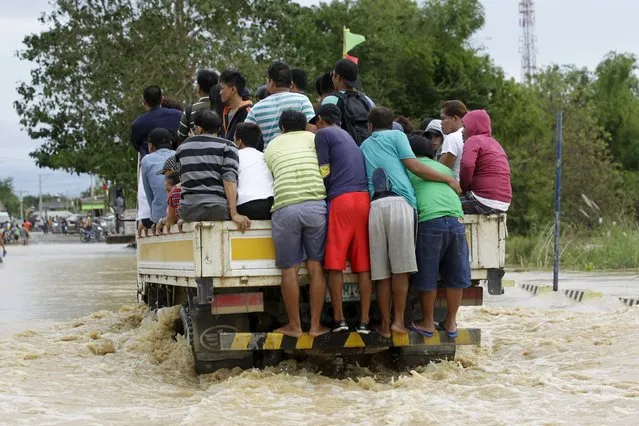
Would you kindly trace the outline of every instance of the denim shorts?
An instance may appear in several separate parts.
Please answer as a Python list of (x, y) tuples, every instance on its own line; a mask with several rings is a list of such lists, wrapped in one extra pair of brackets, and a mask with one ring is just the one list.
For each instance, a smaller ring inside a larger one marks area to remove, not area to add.
[(425, 292), (436, 291), (439, 276), (441, 279), (444, 287), (453, 288), (468, 288), (471, 283), (471, 276), (468, 246), (463, 219), (454, 217), (443, 217), (436, 219), (420, 222), (418, 226), (418, 236), (416, 252), (418, 271), (413, 277), (412, 283), (416, 290)]
[(272, 236), (275, 248), (276, 260), (276, 266), (281, 269), (287, 269), (298, 265), (306, 260), (320, 261), (324, 260), (327, 229), (327, 214), (326, 201), (306, 201), (296, 204), (283, 207), (273, 212), (271, 221), (272, 227)]

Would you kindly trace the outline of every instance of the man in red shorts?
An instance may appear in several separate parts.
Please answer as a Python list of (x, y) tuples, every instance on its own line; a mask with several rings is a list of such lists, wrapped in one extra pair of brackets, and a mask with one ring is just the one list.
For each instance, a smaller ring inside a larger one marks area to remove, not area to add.
[(359, 275), (360, 298), (361, 304), (360, 323), (356, 330), (360, 334), (370, 334), (369, 315), (372, 292), (368, 232), (368, 222), (370, 203), (364, 157), (352, 137), (340, 127), (341, 112), (336, 105), (326, 104), (319, 108), (316, 124), (318, 129), (315, 138), (315, 142), (321, 173), (326, 187), (328, 204), (328, 228), (325, 257), (325, 269), (329, 271), (329, 286), (335, 321), (333, 332), (349, 331), (349, 327), (344, 317), (342, 308), (343, 272), (346, 268), (346, 259), (350, 261), (351, 270)]

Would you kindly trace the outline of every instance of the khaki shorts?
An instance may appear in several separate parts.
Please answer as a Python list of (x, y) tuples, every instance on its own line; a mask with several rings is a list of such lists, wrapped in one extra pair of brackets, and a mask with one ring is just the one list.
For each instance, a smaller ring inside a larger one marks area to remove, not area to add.
[(410, 204), (401, 196), (392, 196), (375, 200), (371, 202), (369, 218), (369, 235), (371, 270), (371, 279), (376, 280), (390, 278), (391, 274), (412, 273), (417, 271), (415, 244), (415, 229), (416, 213)]

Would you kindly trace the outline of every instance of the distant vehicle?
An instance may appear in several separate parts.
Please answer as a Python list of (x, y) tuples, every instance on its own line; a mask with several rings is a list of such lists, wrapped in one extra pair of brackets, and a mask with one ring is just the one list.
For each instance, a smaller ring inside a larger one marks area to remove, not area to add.
[(12, 219), (8, 213), (9, 212), (0, 211), (0, 224), (8, 222)]

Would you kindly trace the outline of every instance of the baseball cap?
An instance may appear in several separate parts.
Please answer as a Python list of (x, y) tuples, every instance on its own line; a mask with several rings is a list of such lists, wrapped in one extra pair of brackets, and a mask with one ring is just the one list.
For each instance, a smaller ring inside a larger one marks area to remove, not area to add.
[(320, 117), (323, 119), (332, 123), (340, 124), (341, 120), (341, 112), (338, 106), (334, 104), (325, 104), (320, 106), (316, 117)]
[(443, 137), (443, 133), (441, 124), (441, 120), (437, 119), (432, 119), (426, 128), (424, 133), (430, 133), (437, 134)]
[(339, 59), (334, 68), (334, 72), (340, 76), (349, 87), (356, 87), (357, 83), (358, 75), (358, 65), (351, 61), (347, 59)]
[(161, 175), (168, 171), (178, 171), (179, 169), (175, 156), (176, 155), (171, 155), (173, 156), (168, 157), (165, 162), (163, 167), (158, 173), (157, 171), (157, 175)]

